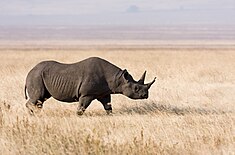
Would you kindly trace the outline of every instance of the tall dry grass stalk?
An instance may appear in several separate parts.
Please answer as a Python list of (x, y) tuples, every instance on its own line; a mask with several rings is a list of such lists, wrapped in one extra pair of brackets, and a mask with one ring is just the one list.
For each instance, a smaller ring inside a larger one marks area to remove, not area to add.
[[(43, 44), (36, 49), (29, 45), (21, 48), (1, 44), (0, 81), (0, 154), (235, 154), (235, 148), (235, 105), (235, 58), (234, 47), (228, 48), (204, 48), (178, 46), (170, 48), (143, 46), (136, 48), (132, 46), (116, 44), (114, 48), (105, 45), (91, 46), (81, 49), (77, 47), (72, 49), (59, 49), (57, 45), (44, 49)], [(147, 69), (147, 82), (157, 75), (157, 81), (150, 90), (150, 96), (148, 100), (131, 100), (121, 95), (112, 95), (112, 102), (114, 114), (108, 117), (99, 102), (94, 101), (82, 117), (76, 116), (76, 104), (67, 104), (56, 101), (52, 98), (45, 102), (45, 106), (40, 114), (36, 116), (29, 116), (26, 110), (23, 90), (26, 75), (30, 69), (40, 61), (53, 59), (67, 63), (79, 61), (91, 56), (97, 56), (105, 58), (122, 68), (126, 68), (137, 80), (142, 74)]]

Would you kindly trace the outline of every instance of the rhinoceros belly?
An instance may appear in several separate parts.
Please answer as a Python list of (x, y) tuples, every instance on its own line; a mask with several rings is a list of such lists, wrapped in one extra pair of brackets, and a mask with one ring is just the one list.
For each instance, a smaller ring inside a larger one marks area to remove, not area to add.
[(60, 101), (70, 102), (74, 102), (78, 100), (78, 98), (76, 95), (76, 82), (69, 77), (70, 76), (60, 75), (52, 75), (50, 76), (45, 76), (44, 79), (45, 84), (48, 91), (51, 95), (54, 98)]

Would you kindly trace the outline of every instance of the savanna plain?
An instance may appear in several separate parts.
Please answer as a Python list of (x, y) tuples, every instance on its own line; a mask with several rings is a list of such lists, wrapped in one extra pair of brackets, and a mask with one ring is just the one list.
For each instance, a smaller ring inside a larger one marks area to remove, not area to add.
[[(28, 42), (6, 42), (0, 42), (0, 89), (0, 154), (127, 154), (235, 154), (235, 53), (234, 43), (228, 44), (224, 42), (217, 43), (211, 42), (187, 42), (179, 42), (172, 44), (168, 42), (137, 42), (127, 41), (114, 42), (101, 41), (81, 42), (71, 41), (63, 42), (59, 41), (45, 42), (32, 41)], [(127, 69), (137, 81), (146, 69), (147, 73), (146, 82), (150, 81), (156, 76), (157, 80), (150, 89), (148, 100), (132, 100), (122, 95), (112, 95), (113, 114), (108, 116), (99, 101), (93, 101), (83, 116), (76, 116), (76, 104), (63, 103), (51, 98), (46, 101), (41, 112), (34, 116), (30, 115), (25, 107), (24, 88), (25, 79), (29, 70), (42, 60), (55, 60), (66, 63), (76, 62), (92, 56), (97, 56), (108, 60), (123, 69)]]

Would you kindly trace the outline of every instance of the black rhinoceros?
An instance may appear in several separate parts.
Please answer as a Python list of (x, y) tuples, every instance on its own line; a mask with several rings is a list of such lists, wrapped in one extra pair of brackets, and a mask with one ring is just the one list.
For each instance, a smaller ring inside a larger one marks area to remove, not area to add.
[(144, 84), (145, 74), (146, 76), (146, 70), (139, 81), (135, 81), (126, 69), (122, 70), (118, 67), (103, 59), (96, 57), (92, 57), (76, 63), (70, 64), (65, 64), (54, 61), (45, 61), (41, 62), (34, 67), (28, 74), (26, 79), (25, 90), (25, 98), (29, 97), (26, 107), (33, 113), (33, 110), (42, 108), (44, 101), (52, 96), (54, 98), (60, 101), (67, 102), (79, 102), (77, 113), (78, 115), (82, 115), (87, 107), (89, 106), (92, 100), (96, 99), (102, 103), (104, 108), (108, 114), (112, 112), (111, 101), (111, 94), (122, 94), (132, 99), (148, 99), (148, 90), (155, 81), (155, 79), (151, 82), (147, 84)]

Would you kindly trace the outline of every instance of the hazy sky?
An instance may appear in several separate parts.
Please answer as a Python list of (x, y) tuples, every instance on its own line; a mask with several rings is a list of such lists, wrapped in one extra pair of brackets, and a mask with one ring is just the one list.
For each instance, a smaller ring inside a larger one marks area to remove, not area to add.
[(52, 15), (59, 14), (87, 14), (115, 12), (124, 12), (128, 10), (132, 6), (136, 6), (137, 10), (132, 7), (133, 11), (138, 11), (145, 12), (163, 10), (188, 9), (214, 9), (218, 10), (235, 9), (235, 0), (127, 0), (69, 0), (0, 0), (0, 14), (4, 15), (13, 14), (30, 14), (34, 15), (35, 14), (39, 15), (46, 14)]
[[(212, 21), (216, 22), (220, 20), (225, 23), (228, 22), (235, 22), (235, 0), (127, 0), (59, 0), (0, 0), (0, 16), (3, 16), (0, 22), (8, 22), (12, 19), (5, 17), (11, 15), (64, 15), (75, 15), (79, 16), (78, 20), (85, 23), (91, 23), (91, 22), (100, 24), (105, 23), (116, 23), (111, 19), (121, 19), (119, 21), (127, 24), (131, 19), (134, 24), (142, 23), (146, 23), (153, 24), (159, 22), (170, 22), (174, 19), (176, 22), (181, 21), (202, 20), (202, 22), (208, 22)], [(61, 18), (60, 20), (62, 21), (65, 19)], [(11, 22), (15, 22), (13, 18)], [(21, 19), (24, 20), (31, 20), (29, 19)]]

